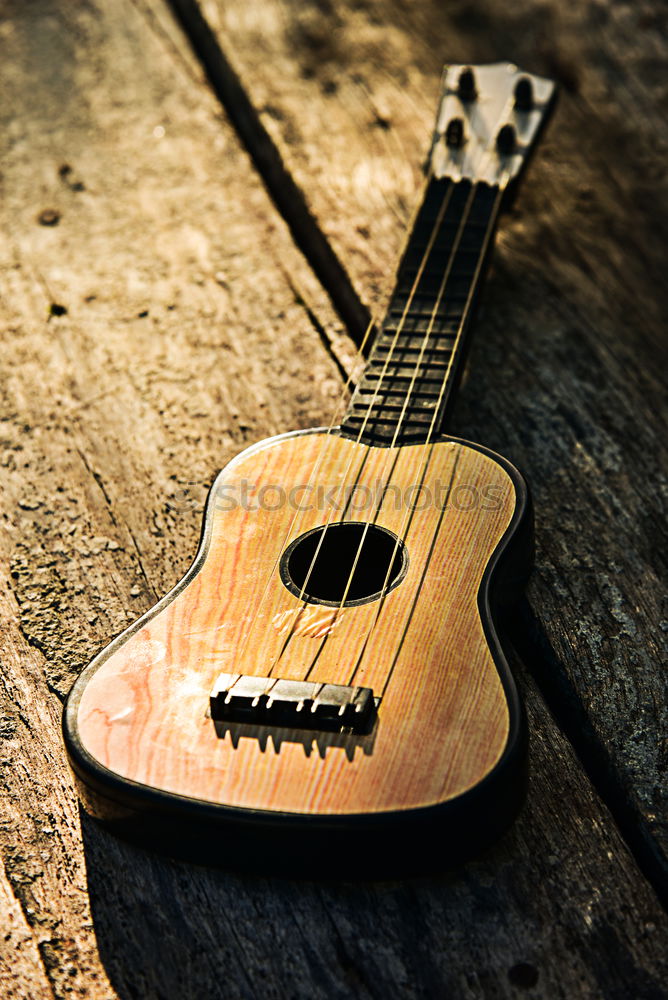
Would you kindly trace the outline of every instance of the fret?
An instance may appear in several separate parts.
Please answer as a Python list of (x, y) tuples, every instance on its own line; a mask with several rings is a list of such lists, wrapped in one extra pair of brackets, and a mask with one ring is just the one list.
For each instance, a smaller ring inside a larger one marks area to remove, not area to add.
[(410, 339), (421, 345), (424, 341), (425, 335), (429, 334), (430, 343), (446, 337), (452, 338), (456, 337), (461, 319), (461, 313), (457, 316), (438, 322), (432, 321), (427, 317), (411, 317), (397, 330), (384, 331), (380, 338), (379, 348), (391, 350), (401, 346)]
[[(466, 283), (466, 287), (459, 291), (447, 288), (447, 301), (439, 302), (439, 295), (441, 280), (440, 277), (432, 295), (422, 293), (418, 296), (407, 294), (398, 294), (394, 300), (388, 312), (388, 317), (401, 323), (407, 306), (411, 317), (422, 319), (433, 319), (434, 310), (438, 309), (437, 316), (442, 317), (456, 317), (460, 315), (467, 300), (470, 289), (470, 278)], [(426, 280), (423, 275), (421, 282), (421, 289)]]
[[(414, 390), (426, 394), (428, 391), (423, 387), (426, 385), (432, 385), (435, 387), (433, 391), (435, 395), (439, 394), (442, 380), (435, 378), (430, 378), (426, 375), (400, 375), (395, 374), (387, 377), (388, 384), (401, 383), (406, 382), (410, 384), (414, 381), (416, 385), (421, 388)], [(374, 376), (367, 376), (367, 381)]]
[(467, 341), (466, 333), (484, 263), (480, 256), (490, 243), (490, 228), (494, 226), (498, 187), (491, 185), (432, 178), (426, 185), (422, 203), (401, 260), (390, 302), (342, 425), (342, 433), (370, 443), (402, 443), (407, 440), (426, 440), (432, 429), (438, 433), (460, 374)]
[[(396, 425), (396, 417), (388, 414), (375, 413), (367, 416), (350, 417), (350, 425), (362, 431), (374, 433), (374, 437), (380, 438), (383, 444), (392, 440), (393, 431)], [(432, 421), (431, 415), (427, 414), (421, 419), (418, 414), (412, 414), (402, 430), (402, 437), (409, 434), (414, 437), (415, 432), (425, 432), (429, 434)], [(386, 428), (380, 434), (377, 429), (382, 426)]]
[(408, 410), (409, 417), (415, 405), (420, 411), (429, 406), (433, 407), (441, 393), (433, 393), (428, 396), (412, 392), (402, 392), (398, 386), (394, 391), (382, 392), (371, 392), (358, 396), (356, 400), (351, 403), (350, 412), (355, 413), (363, 413), (369, 410), (396, 410), (400, 413), (405, 404), (409, 403)]
[[(390, 362), (386, 369), (381, 359), (375, 359), (365, 370), (364, 378), (383, 378), (385, 371), (390, 378), (395, 374), (411, 377), (418, 371), (419, 378), (420, 367), (410, 359), (406, 362), (402, 360), (398, 351), (397, 357)], [(444, 351), (439, 351), (438, 357), (429, 354), (421, 360), (423, 365), (428, 365), (428, 372), (440, 381), (439, 377), (447, 373), (448, 361)]]
[(433, 330), (428, 331), (428, 324), (404, 331), (399, 331), (399, 336), (382, 337), (381, 342), (374, 346), (372, 360), (386, 361), (383, 355), (387, 354), (391, 361), (400, 356), (401, 351), (415, 350), (422, 351), (427, 355), (431, 352), (439, 352), (449, 350), (448, 341), (452, 342), (456, 337), (459, 322), (456, 329)]
[(364, 386), (360, 385), (360, 391), (356, 396), (356, 402), (364, 398), (394, 396), (408, 394), (439, 395), (443, 379), (433, 378), (427, 380), (419, 375), (409, 376), (393, 376), (383, 380), (365, 380)]
[(373, 355), (375, 361), (391, 364), (402, 357), (402, 352), (412, 352), (423, 353), (426, 359), (431, 355), (437, 357), (450, 352), (457, 338), (457, 331), (461, 323), (461, 317), (455, 327), (447, 329), (428, 329), (427, 323), (407, 331), (400, 331), (398, 337), (390, 337), (379, 344)]
[(409, 329), (399, 330), (397, 335), (393, 334), (388, 337), (383, 337), (378, 346), (378, 352), (374, 351), (374, 358), (385, 361), (384, 355), (388, 356), (391, 361), (398, 357), (401, 350), (415, 347), (419, 350), (424, 350), (426, 355), (429, 351), (449, 350), (456, 337), (461, 320), (461, 316), (455, 327), (451, 324), (446, 328), (439, 329), (428, 323), (411, 324)]
[[(353, 407), (353, 411), (358, 410), (362, 412), (371, 409), (381, 409), (386, 412), (402, 412), (406, 402), (404, 398), (399, 395), (394, 394), (381, 396), (373, 395), (365, 397), (361, 396)], [(427, 397), (422, 394), (411, 392), (408, 398), (410, 402), (423, 410), (434, 407), (439, 396), (438, 392)]]
[(382, 380), (386, 377), (388, 381), (396, 377), (403, 378), (410, 380), (414, 377), (421, 379), (428, 378), (440, 384), (447, 371), (448, 365), (448, 358), (440, 358), (427, 362), (423, 359), (418, 365), (418, 359), (399, 360), (390, 365), (386, 370), (373, 368), (366, 371), (364, 378), (372, 380)]
[[(427, 350), (423, 351), (419, 343), (422, 338), (414, 337), (415, 344), (406, 344), (395, 348), (390, 357), (391, 347), (384, 347), (382, 352), (386, 352), (389, 360), (389, 365), (393, 364), (395, 359), (400, 359), (404, 356), (409, 356), (411, 361), (419, 362), (420, 356), (428, 359), (435, 358), (447, 360), (451, 354), (451, 350), (446, 345), (439, 349), (436, 343), (431, 344)], [(379, 357), (380, 362), (384, 362), (384, 354)], [(386, 370), (390, 371), (391, 367)]]
[(444, 333), (452, 335), (456, 334), (461, 321), (462, 311), (452, 314), (448, 311), (445, 315), (435, 317), (429, 314), (407, 315), (403, 322), (397, 323), (392, 322), (389, 327), (381, 331), (377, 339), (377, 346), (382, 347), (391, 347), (396, 344), (402, 343), (404, 339), (409, 337), (418, 338), (423, 342), (425, 333), (435, 334)]
[(380, 372), (371, 371), (366, 373), (364, 380), (360, 382), (360, 391), (366, 386), (377, 394), (382, 386), (387, 385), (391, 387), (396, 383), (402, 392), (414, 383), (424, 389), (429, 388), (440, 392), (444, 378), (447, 373), (447, 364), (436, 367), (414, 366), (404, 366), (400, 369), (392, 369), (383, 376)]
[[(422, 339), (426, 333), (447, 333), (455, 336), (461, 320), (461, 310), (457, 313), (442, 315), (435, 318), (433, 315), (423, 314), (407, 316), (402, 323), (392, 323), (378, 335), (377, 344), (380, 348), (386, 346), (391, 347), (395, 342), (399, 343), (405, 338), (411, 335)], [(401, 339), (397, 338), (397, 333), (401, 335)]]

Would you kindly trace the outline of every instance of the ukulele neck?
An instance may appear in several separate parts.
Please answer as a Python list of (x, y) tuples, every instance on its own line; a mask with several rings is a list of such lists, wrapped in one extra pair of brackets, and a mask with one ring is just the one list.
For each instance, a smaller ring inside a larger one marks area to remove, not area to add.
[(396, 445), (427, 442), (441, 431), (461, 375), (468, 345), (471, 321), (493, 239), (502, 194), (499, 185), (432, 177), (427, 183), (424, 196), (401, 259), (388, 309), (377, 333), (365, 368), (340, 427), (343, 434), (369, 444)]

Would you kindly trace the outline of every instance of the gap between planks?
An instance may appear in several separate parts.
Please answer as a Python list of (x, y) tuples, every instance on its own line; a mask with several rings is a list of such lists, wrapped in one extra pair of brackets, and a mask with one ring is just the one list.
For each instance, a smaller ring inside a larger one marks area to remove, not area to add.
[(349, 276), (309, 209), (304, 194), (284, 165), (279, 151), (263, 125), (236, 72), (224, 53), (195, 0), (167, 0), (206, 73), (207, 79), (258, 170), (274, 203), (286, 222), (297, 245), (330, 297), (333, 304), (356, 344), (361, 343), (371, 318), (368, 310), (357, 295)]

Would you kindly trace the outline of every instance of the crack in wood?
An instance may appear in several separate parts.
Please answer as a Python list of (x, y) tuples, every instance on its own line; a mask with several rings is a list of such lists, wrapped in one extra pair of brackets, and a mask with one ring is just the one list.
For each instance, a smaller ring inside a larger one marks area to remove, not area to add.
[(303, 192), (287, 169), (275, 144), (263, 125), (238, 76), (203, 15), (196, 0), (167, 0), (205, 71), (209, 81), (259, 172), (274, 203), (286, 222), (299, 249), (304, 255), (330, 297), (333, 304), (356, 344), (361, 344), (371, 318), (368, 308), (362, 303), (343, 265), (336, 255), (309, 208)]
[(571, 744), (591, 782), (610, 811), (619, 830), (645, 877), (654, 889), (662, 906), (668, 913), (668, 868), (665, 857), (657, 846), (642, 814), (626, 794), (617, 774), (610, 753), (593, 729), (590, 719), (577, 695), (566, 681), (557, 656), (528, 600), (524, 598), (508, 619), (506, 625), (509, 638), (523, 663), (527, 664), (544, 700), (564, 735)]

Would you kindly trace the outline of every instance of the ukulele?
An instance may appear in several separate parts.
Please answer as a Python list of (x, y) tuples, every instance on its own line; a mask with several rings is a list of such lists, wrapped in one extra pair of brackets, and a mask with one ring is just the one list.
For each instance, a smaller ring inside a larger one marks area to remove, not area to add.
[(170, 593), (102, 651), (75, 682), (64, 712), (64, 739), (85, 810), (128, 837), (225, 864), (304, 861), (310, 873), (371, 868), (381, 858), (395, 871), (436, 854), (441, 860), (473, 852), (507, 828), (523, 802), (528, 738), (522, 707), (493, 622), (522, 589), (532, 560), (531, 513), (525, 481), (508, 461), (484, 447), (446, 435), (444, 428), (468, 347), (471, 319), (498, 222), (554, 100), (554, 83), (499, 63), (477, 67), (450, 65), (445, 71), (424, 189), (399, 265), (394, 290), (345, 411), (332, 427), (283, 434), (248, 447), (218, 474), (208, 497), (200, 548), (189, 571)]

